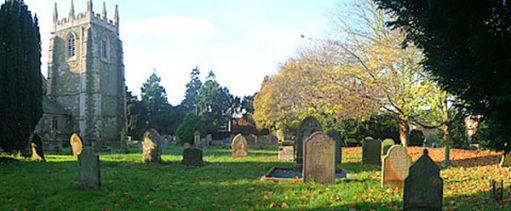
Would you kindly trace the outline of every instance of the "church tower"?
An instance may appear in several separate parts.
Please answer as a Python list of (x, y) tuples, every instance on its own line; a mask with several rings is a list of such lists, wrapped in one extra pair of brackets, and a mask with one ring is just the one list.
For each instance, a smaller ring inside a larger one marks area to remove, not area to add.
[(126, 128), (126, 108), (124, 71), (122, 43), (119, 36), (119, 11), (116, 5), (113, 20), (108, 19), (106, 6), (105, 2), (101, 13), (94, 13), (92, 0), (87, 0), (87, 11), (83, 13), (75, 13), (73, 0), (71, 0), (71, 5), (68, 16), (59, 19), (56, 2), (53, 17), (53, 28), (49, 46), (49, 50), (47, 96), (62, 106), (71, 116), (70, 127), (84, 138), (85, 144), (118, 147), (120, 143), (120, 134), (125, 134)]

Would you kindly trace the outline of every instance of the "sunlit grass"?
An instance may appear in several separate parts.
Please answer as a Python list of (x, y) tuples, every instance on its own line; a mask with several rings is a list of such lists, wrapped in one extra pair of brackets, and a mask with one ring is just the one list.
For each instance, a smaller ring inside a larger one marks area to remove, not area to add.
[[(335, 185), (325, 185), (310, 183), (276, 183), (259, 180), (262, 175), (274, 166), (293, 166), (291, 162), (278, 162), (276, 149), (251, 149), (249, 157), (233, 159), (229, 150), (219, 149), (204, 149), (205, 166), (200, 168), (194, 167), (185, 167), (180, 164), (182, 148), (173, 146), (162, 155), (163, 164), (142, 164), (142, 154), (135, 148), (130, 149), (130, 154), (120, 154), (100, 153), (102, 186), (100, 190), (83, 190), (79, 189), (76, 158), (68, 155), (46, 155), (48, 162), (40, 163), (25, 160), (0, 164), (0, 210), (22, 209), (35, 210), (127, 210), (169, 209), (188, 210), (234, 209), (238, 210), (279, 208), (328, 210), (356, 208), (361, 209), (400, 209), (402, 205), (401, 191), (380, 188), (380, 167), (374, 166), (360, 165), (361, 155), (360, 148), (343, 149), (343, 166), (350, 174), (350, 179), (338, 180)], [(492, 210), (502, 208), (489, 200), (488, 189), (488, 179), (492, 178), (505, 179), (507, 186), (511, 178), (509, 171), (492, 166), (481, 166), (468, 168), (456, 167), (441, 171), (444, 178), (444, 207), (458, 207), (463, 210), (479, 208), (485, 210)]]

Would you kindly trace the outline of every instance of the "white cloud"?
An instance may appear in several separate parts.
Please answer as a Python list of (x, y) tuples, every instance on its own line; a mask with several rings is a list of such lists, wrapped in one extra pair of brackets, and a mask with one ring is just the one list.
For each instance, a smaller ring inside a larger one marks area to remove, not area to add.
[(218, 32), (214, 25), (209, 21), (194, 17), (188, 16), (161, 16), (147, 19), (131, 21), (126, 22), (122, 32), (124, 36), (153, 36), (173, 38), (210, 38), (218, 36)]

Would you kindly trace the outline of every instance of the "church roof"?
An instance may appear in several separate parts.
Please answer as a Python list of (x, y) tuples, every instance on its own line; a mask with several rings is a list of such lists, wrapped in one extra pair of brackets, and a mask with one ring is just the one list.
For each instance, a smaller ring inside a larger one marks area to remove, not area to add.
[(46, 114), (57, 114), (66, 115), (70, 115), (70, 113), (65, 110), (61, 105), (54, 101), (50, 99), (45, 95), (43, 95), (42, 103), (43, 107), (43, 112)]

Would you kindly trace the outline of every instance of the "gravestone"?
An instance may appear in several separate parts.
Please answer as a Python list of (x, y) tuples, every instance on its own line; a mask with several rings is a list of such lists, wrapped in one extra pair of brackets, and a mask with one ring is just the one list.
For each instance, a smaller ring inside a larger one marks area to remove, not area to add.
[(388, 150), (394, 145), (395, 145), (395, 143), (393, 139), (389, 138), (385, 139), (384, 139), (381, 144), (382, 146), (382, 150), (381, 155), (384, 156), (386, 155)]
[(199, 146), (200, 142), (200, 133), (199, 131), (195, 131), (194, 134), (194, 142), (193, 142), (195, 146)]
[(43, 147), (43, 143), (39, 135), (35, 134), (32, 134), (31, 141), (31, 147), (32, 151), (31, 160), (36, 161), (46, 161), (44, 155)]
[(99, 156), (95, 155), (91, 147), (84, 147), (81, 154), (78, 157), (78, 165), (79, 183), (82, 188), (87, 189), (98, 189), (101, 183), (100, 180), (100, 171)]
[(188, 143), (184, 143), (183, 145), (183, 149), (187, 149), (191, 147), (190, 143), (186, 142)]
[(382, 172), (381, 183), (382, 187), (387, 188), (398, 188), (402, 190), (405, 178), (408, 176), (409, 170), (412, 163), (411, 157), (409, 156), (406, 148), (400, 145), (394, 145), (389, 149), (387, 154), (383, 158)]
[(440, 175), (440, 170), (433, 160), (429, 157), (427, 149), (424, 149), (423, 155), (410, 167), (408, 177), (405, 179), (403, 197), (403, 210), (442, 210), (443, 192), (443, 181)]
[(202, 166), (204, 165), (203, 160), (203, 155), (202, 150), (201, 150), (197, 148), (188, 148), (183, 150), (183, 158), (182, 163), (183, 165), (192, 166)]
[(235, 157), (246, 157), (248, 154), (248, 144), (244, 136), (240, 134), (237, 134), (233, 139), (231, 144), (232, 152), (232, 156)]
[(327, 133), (328, 136), (332, 138), (335, 142), (336, 143), (335, 150), (335, 160), (336, 164), (338, 163), (342, 163), (342, 147), (341, 149), (342, 142), (339, 131), (333, 130), (329, 130)]
[(303, 177), (305, 182), (312, 181), (325, 184), (331, 184), (335, 183), (335, 141), (327, 135), (321, 132), (315, 132), (306, 140), (304, 144), (303, 165)]
[(250, 146), (256, 146), (257, 144), (257, 136), (253, 135), (255, 134), (251, 134), (247, 136), (245, 136), (245, 137), (247, 141), (247, 144)]
[(212, 134), (207, 134), (206, 139), (206, 146), (211, 146), (213, 140), (212, 139)]
[(146, 163), (159, 163), (161, 160), (161, 150), (160, 146), (161, 138), (158, 132), (155, 130), (151, 128), (146, 131), (143, 136), (143, 162)]
[(70, 139), (70, 143), (72, 151), (73, 156), (76, 157), (82, 153), (83, 147), (83, 143), (82, 139), (78, 134), (74, 133), (73, 133)]
[(503, 154), (501, 159), (500, 166), (503, 167), (510, 167), (511, 165), (511, 151), (507, 153), (505, 153)]
[(364, 164), (381, 165), (381, 142), (378, 140), (376, 140), (371, 137), (366, 137), (362, 142), (362, 163)]
[(302, 121), (297, 131), (297, 135), (296, 135), (295, 139), (296, 167), (294, 167), (298, 170), (302, 170), (303, 156), (303, 149), (304, 143), (309, 137), (311, 135), (315, 132), (322, 131), (321, 125), (317, 119), (313, 117), (308, 117), (303, 120)]
[(279, 147), (278, 160), (287, 161), (293, 161), (294, 159), (294, 146), (281, 146)]

